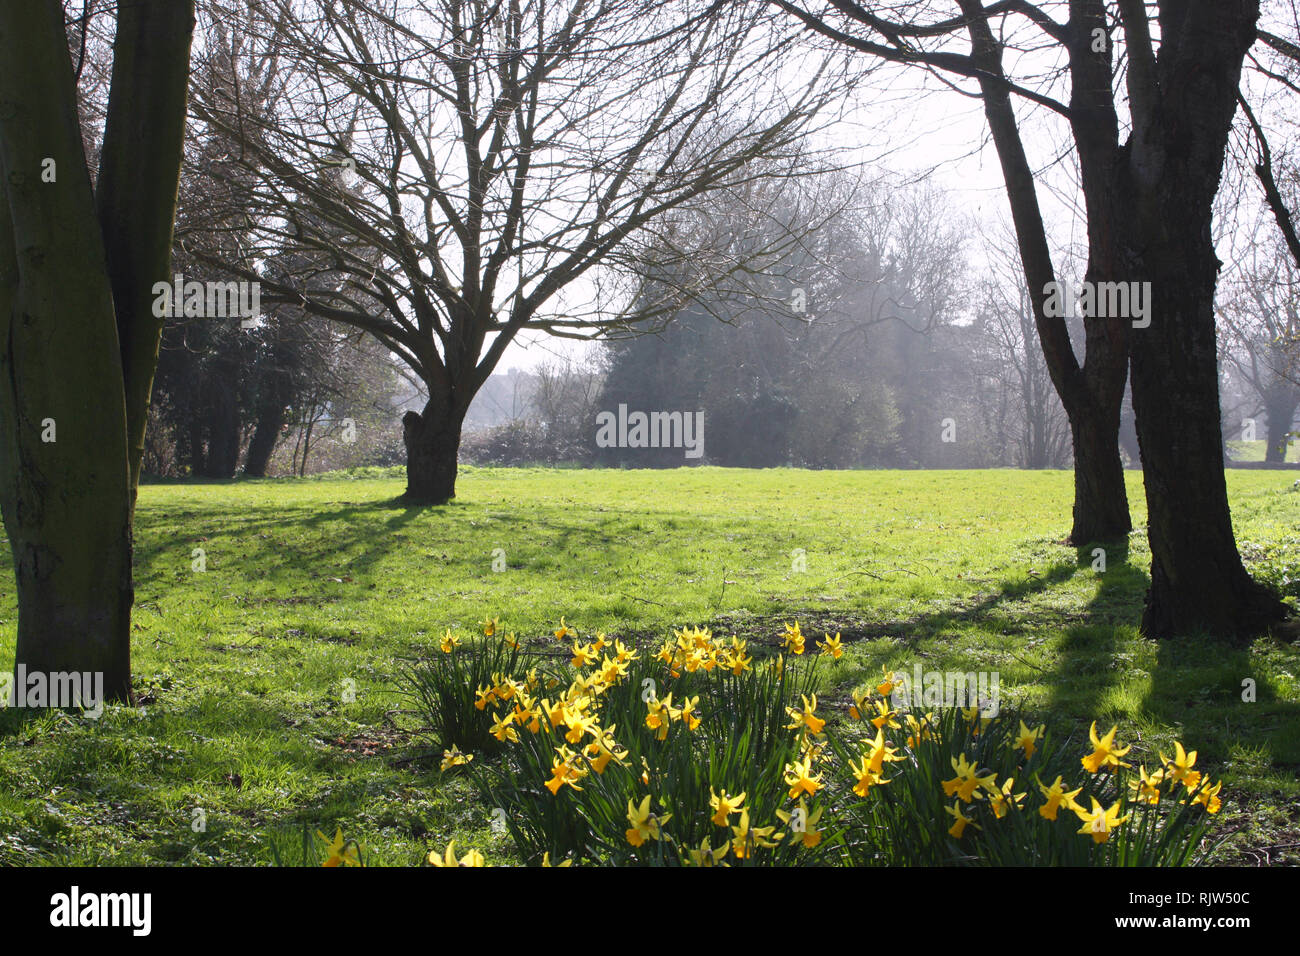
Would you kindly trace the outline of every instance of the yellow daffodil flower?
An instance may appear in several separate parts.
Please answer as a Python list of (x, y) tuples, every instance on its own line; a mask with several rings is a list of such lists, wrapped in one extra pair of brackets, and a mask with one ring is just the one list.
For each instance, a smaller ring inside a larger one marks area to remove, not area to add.
[(821, 806), (809, 814), (804, 800), (801, 798), (795, 811), (776, 810), (776, 814), (790, 829), (790, 842), (802, 842), (806, 849), (811, 849), (820, 844), (823, 834), (817, 826), (823, 811)]
[(822, 785), (820, 774), (813, 775), (811, 768), (812, 756), (807, 756), (800, 760), (786, 764), (784, 780), (789, 789), (789, 797), (796, 800), (802, 792), (813, 797)]
[(1026, 758), (1031, 758), (1037, 749), (1037, 741), (1041, 739), (1046, 728), (1042, 725), (1032, 730), (1021, 720), (1019, 726), (1019, 731), (1012, 747), (1023, 750)]
[(1158, 770), (1152, 775), (1148, 775), (1144, 765), (1139, 765), (1139, 780), (1130, 780), (1128, 784), (1129, 788), (1133, 793), (1133, 799), (1138, 802), (1153, 806), (1158, 805), (1161, 797), (1161, 792), (1160, 788), (1164, 781), (1164, 770)]
[(750, 828), (748, 807), (741, 810), (740, 822), (731, 828), (733, 833), (732, 848), (736, 858), (743, 859), (751, 857), (754, 849), (776, 847), (778, 841), (784, 837), (783, 833), (774, 834), (775, 827)]
[(436, 867), (485, 867), (485, 859), (478, 850), (469, 850), (458, 862), (454, 852), (454, 841), (450, 841), (444, 855), (440, 857), (436, 850), (430, 852), (427, 857), (427, 862)]
[(746, 797), (746, 793), (743, 792), (735, 796), (729, 796), (724, 788), (720, 796), (711, 789), (710, 806), (715, 812), (711, 819), (714, 825), (721, 827), (729, 826), (729, 816), (738, 811)]
[(1192, 799), (1192, 804), (1203, 804), (1208, 814), (1217, 814), (1221, 808), (1221, 799), (1219, 795), (1222, 787), (1222, 782), (1211, 785), (1208, 779)]
[(797, 621), (793, 625), (789, 624), (785, 625), (786, 630), (783, 638), (785, 650), (796, 655), (803, 655), (805, 647), (805, 638), (802, 634)]
[(1046, 800), (1045, 805), (1039, 808), (1040, 815), (1051, 821), (1055, 821), (1060, 807), (1078, 812), (1079, 808), (1075, 800), (1083, 787), (1067, 792), (1064, 788), (1062, 777), (1058, 775), (1056, 779), (1050, 787), (1045, 787), (1039, 782), (1039, 788)]
[(468, 754), (461, 752), (457, 746), (453, 745), (450, 749), (444, 750), (441, 766), (441, 770), (444, 771), (456, 766), (467, 765), (473, 758), (473, 754)]
[(650, 812), (651, 796), (647, 795), (638, 807), (629, 798), (627, 816), (630, 825), (626, 832), (627, 841), (633, 846), (640, 847), (649, 839), (660, 840), (660, 827), (671, 819), (671, 813), (661, 818)]
[(318, 838), (326, 843), (327, 859), (323, 862), (322, 867), (356, 867), (363, 866), (359, 855), (361, 847), (353, 841), (345, 841), (342, 832), (341, 828), (337, 828), (333, 840), (329, 840), (319, 829), (316, 834)]
[(1171, 761), (1161, 753), (1160, 758), (1166, 777), (1175, 781), (1183, 783), (1188, 791), (1195, 790), (1202, 776), (1200, 772), (1192, 769), (1197, 759), (1197, 751), (1186, 753), (1181, 742), (1175, 742), (1175, 759)]
[(1114, 725), (1107, 734), (1100, 739), (1097, 734), (1095, 720), (1090, 727), (1090, 739), (1094, 747), (1094, 752), (1081, 759), (1082, 766), (1090, 773), (1096, 773), (1105, 768), (1131, 767), (1130, 764), (1122, 762), (1118, 759), (1128, 753), (1131, 747), (1119, 747), (1114, 740), (1117, 729)]
[(1011, 809), (1019, 809), (1028, 793), (1013, 793), (1014, 785), (1014, 778), (1008, 778), (1003, 784), (1001, 788), (991, 785), (985, 787), (989, 794), (990, 805), (997, 819), (1002, 819)]
[(976, 765), (968, 761), (965, 754), (949, 759), (956, 774), (954, 778), (940, 782), (945, 796), (957, 795), (960, 800), (965, 803), (971, 802), (977, 789), (990, 787), (997, 776), (993, 774), (982, 777), (978, 775)]
[(838, 660), (842, 657), (843, 653), (840, 634), (838, 632), (833, 639), (827, 633), (825, 642), (816, 642), (817, 646), (820, 650), (822, 656), (831, 656), (834, 660)]
[(1077, 832), (1081, 834), (1090, 834), (1096, 844), (1107, 842), (1112, 831), (1126, 821), (1129, 817), (1119, 817), (1120, 802), (1116, 801), (1110, 809), (1103, 808), (1096, 798), (1091, 797), (1092, 811), (1086, 811), (1077, 806), (1073, 810), (1084, 824)]
[(967, 826), (973, 826), (977, 829), (981, 829), (980, 825), (974, 822), (973, 818), (965, 816), (962, 811), (960, 803), (954, 802), (952, 807), (944, 807), (944, 811), (955, 818), (954, 824), (948, 829), (948, 833), (956, 839), (961, 839)]

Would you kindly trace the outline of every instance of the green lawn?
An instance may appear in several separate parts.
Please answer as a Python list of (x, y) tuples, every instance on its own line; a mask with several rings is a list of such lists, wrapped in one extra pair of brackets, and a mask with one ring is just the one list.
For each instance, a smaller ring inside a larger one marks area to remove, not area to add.
[[(1225, 860), (1295, 862), (1300, 832), (1300, 650), (1264, 638), (1244, 652), (1193, 639), (1154, 645), (1135, 634), (1149, 564), (1144, 530), (1108, 549), (1106, 573), (1094, 573), (1092, 553), (1065, 546), (1073, 479), (1068, 472), (828, 472), (700, 468), (662, 471), (464, 469), (454, 505), (410, 510), (393, 502), (404, 486), (399, 477), (158, 485), (142, 488), (139, 510), (134, 662), (142, 708), (109, 708), (99, 722), (62, 714), (32, 719), (0, 711), (0, 864), (250, 863), (272, 860), (272, 841), (294, 840), (305, 825), (361, 838), (381, 863), (407, 864), (453, 837), (498, 863), (511, 857), (464, 783), (442, 780), (398, 680), (406, 663), (434, 652), (444, 627), (470, 634), (486, 615), (528, 638), (545, 638), (561, 616), (581, 630), (658, 641), (673, 627), (691, 623), (774, 643), (783, 621), (799, 619), (807, 633), (841, 632), (850, 651), (825, 694), (831, 700), (880, 673), (881, 666), (999, 671), (1004, 702), (1035, 712), (1061, 730), (1115, 722), (1145, 760), (1177, 737), (1198, 749), (1202, 766), (1225, 778)], [(1229, 471), (1239, 541), (1255, 572), (1300, 595), (1300, 495), (1289, 472)], [(8, 547), (0, 571), (0, 667), (12, 662), (16, 615)], [(1135, 524), (1145, 520), (1140, 476), (1129, 473)], [(1240, 699), (1247, 677), (1257, 682), (1257, 703)], [(207, 570), (192, 570), (194, 548), (202, 547)]]

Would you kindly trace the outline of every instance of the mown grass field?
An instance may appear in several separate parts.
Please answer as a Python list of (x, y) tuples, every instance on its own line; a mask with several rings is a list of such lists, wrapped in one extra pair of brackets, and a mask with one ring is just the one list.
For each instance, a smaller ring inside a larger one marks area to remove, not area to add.
[[(1266, 638), (1239, 652), (1197, 638), (1155, 645), (1136, 634), (1148, 566), (1140, 473), (1129, 473), (1136, 533), (1107, 549), (1105, 573), (1094, 572), (1092, 551), (1065, 546), (1073, 477), (1067, 472), (827, 472), (701, 468), (660, 471), (463, 469), (455, 504), (412, 510), (394, 502), (404, 483), (396, 476), (146, 486), (139, 503), (134, 660), (140, 708), (109, 708), (98, 722), (61, 713), (34, 718), (0, 711), (0, 864), (265, 864), (309, 827), (360, 839), (381, 863), (414, 864), (433, 846), (479, 847), (491, 862), (510, 862), (510, 850), (461, 780), (443, 776), (400, 681), (404, 667), (433, 653), (446, 626), (469, 636), (488, 615), (521, 636), (549, 643), (561, 616), (582, 631), (658, 642), (677, 626), (696, 623), (775, 645), (783, 621), (799, 620), (809, 635), (841, 632), (849, 651), (821, 688), (829, 703), (877, 677), (882, 667), (999, 671), (1003, 701), (1032, 711), (1062, 731), (1118, 722), (1136, 757), (1149, 759), (1177, 737), (1200, 750), (1200, 765), (1225, 779), (1225, 862), (1300, 861), (1300, 649)], [(1290, 472), (1229, 472), (1238, 539), (1255, 572), (1300, 595), (1300, 493)], [(17, 615), (7, 546), (0, 567), (0, 667), (11, 663)], [(1242, 702), (1242, 681), (1255, 680), (1258, 701)], [(206, 571), (193, 570), (195, 548), (203, 548)]]

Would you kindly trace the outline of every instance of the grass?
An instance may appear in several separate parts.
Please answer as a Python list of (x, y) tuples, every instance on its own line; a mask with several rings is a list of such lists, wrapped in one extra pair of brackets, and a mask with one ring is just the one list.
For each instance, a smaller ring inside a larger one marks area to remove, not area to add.
[[(548, 641), (561, 616), (581, 630), (659, 642), (677, 625), (702, 624), (757, 641), (775, 642), (783, 621), (799, 619), (809, 635), (840, 631), (849, 652), (826, 696), (840, 698), (890, 667), (999, 671), (1004, 701), (1050, 720), (1063, 733), (1116, 722), (1146, 760), (1177, 737), (1200, 750), (1199, 765), (1225, 779), (1225, 861), (1300, 861), (1300, 649), (1265, 638), (1238, 652), (1198, 638), (1155, 644), (1136, 634), (1149, 562), (1144, 530), (1107, 547), (1105, 574), (1094, 573), (1092, 551), (1065, 546), (1073, 478), (1066, 472), (830, 472), (714, 469), (635, 471), (465, 468), (456, 502), (442, 508), (408, 509), (397, 503), (401, 474), (371, 469), (351, 478), (147, 485), (140, 496), (133, 662), (141, 708), (109, 708), (98, 722), (59, 713), (32, 718), (0, 710), (0, 864), (267, 863), (309, 827), (362, 840), (373, 862), (407, 864), (454, 838), (459, 849), (480, 848), (492, 863), (511, 860), (511, 851), (462, 777), (440, 774), (398, 677), (409, 664), (432, 655), (446, 627), (468, 636), (487, 615), (518, 635)], [(1300, 595), (1300, 495), (1287, 472), (1228, 471), (1238, 537), (1255, 572)], [(0, 560), (0, 667), (12, 660), (17, 614), (7, 547)], [(1129, 492), (1136, 525), (1145, 521), (1140, 475), (1133, 472)], [(1241, 701), (1245, 679), (1255, 681), (1257, 702)], [(201, 547), (207, 570), (191, 569)]]

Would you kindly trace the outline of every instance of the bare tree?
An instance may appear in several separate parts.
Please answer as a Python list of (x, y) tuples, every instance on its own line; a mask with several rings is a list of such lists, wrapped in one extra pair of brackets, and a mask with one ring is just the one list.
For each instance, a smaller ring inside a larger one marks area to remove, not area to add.
[(1254, 394), (1267, 419), (1265, 462), (1275, 464), (1284, 462), (1293, 433), (1292, 424), (1300, 404), (1300, 357), (1295, 346), (1300, 339), (1300, 269), (1288, 254), (1283, 238), (1272, 233), (1251, 244), (1248, 259), (1239, 265), (1237, 277), (1229, 283), (1220, 311), (1224, 333), (1224, 356)]
[[(1243, 63), (1257, 36), (1258, 0), (1117, 0), (1052, 0), (1038, 4), (1024, 0), (897, 0), (882, 2), (770, 0), (813, 31), (870, 57), (926, 71), (980, 99), (1001, 165), (1039, 339), (1074, 434), (1076, 491), (1073, 541), (1123, 537), (1130, 527), (1117, 437), (1127, 367), (1131, 367), (1132, 393), (1145, 476), (1152, 582), (1141, 626), (1148, 635), (1164, 637), (1202, 631), (1244, 640), (1286, 617), (1287, 609), (1275, 593), (1250, 578), (1237, 551), (1227, 496), (1219, 402), (1214, 298), (1219, 264), (1212, 239), (1212, 210), (1237, 109)], [(1058, 284), (1039, 197), (1039, 178), (1026, 149), (1016, 105), (1052, 121), (1064, 121), (1079, 176), (1089, 240), (1085, 282), (1149, 285), (1151, 296), (1138, 330), (1124, 309), (1088, 310), (1084, 362), (1074, 352), (1063, 317), (1049, 307)]]
[[(372, 333), (413, 370), (427, 388), (428, 403), (403, 421), (410, 501), (441, 502), (453, 496), (462, 423), (471, 400), (517, 335), (527, 329), (580, 337), (625, 321), (645, 235), (711, 191), (811, 167), (802, 139), (844, 85), (833, 74), (833, 56), (810, 57), (792, 46), (792, 25), (760, 6), (690, 0), (524, 2), (520, 0), (400, 0), (320, 2), (250, 0), (266, 27), (265, 44), (293, 66), (288, 95), (273, 121), (260, 124), (240, 108), (239, 92), (197, 101), (197, 117), (240, 138), (252, 183), (240, 195), (252, 237), (240, 260), (223, 266), (262, 283), (266, 300), (294, 301), (314, 314)], [(323, 293), (311, 276), (262, 268), (262, 251), (289, 245), (326, 258), (329, 271), (345, 276)], [(346, 191), (322, 170), (343, 166), (351, 181)]]

